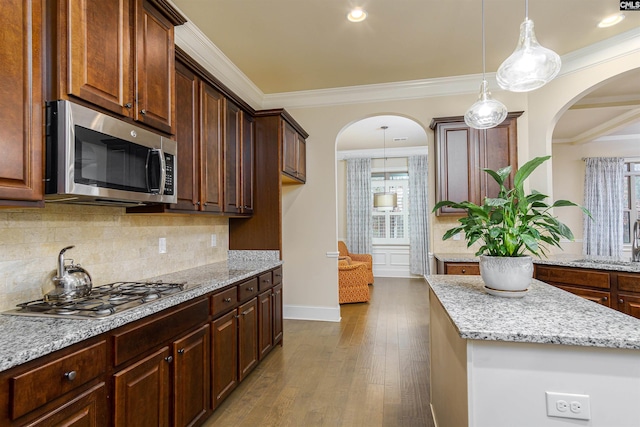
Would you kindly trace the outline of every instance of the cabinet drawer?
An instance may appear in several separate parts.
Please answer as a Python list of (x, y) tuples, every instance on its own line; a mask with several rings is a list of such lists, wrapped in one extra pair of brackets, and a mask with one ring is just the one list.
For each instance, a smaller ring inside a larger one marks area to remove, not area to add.
[(453, 264), (446, 264), (445, 269), (445, 274), (454, 275), (480, 275), (479, 264), (477, 263), (455, 263)]
[(217, 293), (211, 296), (211, 314), (214, 316), (224, 313), (232, 309), (237, 305), (238, 301), (238, 291), (236, 286), (231, 288)]
[(268, 272), (260, 275), (258, 279), (259, 279), (259, 291), (261, 292), (272, 287), (273, 286), (273, 282), (272, 273), (271, 271)]
[(603, 305), (607, 307), (611, 307), (610, 294), (609, 292), (594, 290), (580, 288), (560, 285), (555, 286), (559, 288), (596, 303)]
[(640, 275), (628, 274), (624, 274), (618, 273), (617, 278), (618, 290), (621, 291), (633, 292), (640, 293)]
[(86, 383), (104, 373), (107, 365), (106, 341), (105, 340), (51, 362), (23, 374), (10, 378), (12, 400), (11, 405), (11, 418), (15, 419), (41, 406)]
[(282, 283), (282, 267), (279, 267), (273, 270), (273, 284), (274, 286), (279, 284)]
[(610, 277), (608, 272), (600, 272), (592, 270), (542, 266), (538, 265), (535, 270), (535, 278), (542, 281), (549, 282), (554, 282), (551, 284), (558, 284), (577, 285), (605, 289), (610, 289)]
[(238, 298), (241, 303), (251, 298), (256, 296), (258, 292), (258, 278), (256, 277), (238, 285)]
[(206, 322), (209, 314), (209, 299), (202, 299), (181, 308), (175, 309), (168, 309), (164, 314), (149, 320), (144, 320), (113, 334), (114, 356), (114, 362), (116, 366), (141, 354), (155, 347), (165, 344), (172, 338), (193, 327)]

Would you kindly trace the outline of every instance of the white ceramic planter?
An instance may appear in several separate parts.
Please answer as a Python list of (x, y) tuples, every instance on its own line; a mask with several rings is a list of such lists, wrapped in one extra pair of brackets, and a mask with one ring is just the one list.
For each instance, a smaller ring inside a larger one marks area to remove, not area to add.
[(533, 275), (533, 261), (531, 256), (513, 257), (497, 257), (481, 255), (479, 264), (481, 276), (485, 284), (485, 289), (490, 293), (496, 295), (510, 297), (518, 297), (525, 295), (532, 281)]

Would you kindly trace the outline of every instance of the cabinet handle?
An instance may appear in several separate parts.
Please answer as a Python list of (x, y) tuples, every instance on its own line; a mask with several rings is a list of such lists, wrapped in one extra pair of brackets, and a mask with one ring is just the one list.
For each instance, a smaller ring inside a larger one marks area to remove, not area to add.
[(168, 356), (163, 359), (169, 363), (171, 363), (173, 360), (173, 356)]
[(143, 109), (141, 111), (140, 109), (140, 114), (142, 115), (146, 115), (146, 111), (147, 110)]
[(185, 350), (183, 347), (181, 350), (180, 348), (177, 352), (177, 353), (182, 355), (183, 353), (184, 355)]
[(244, 316), (250, 313), (252, 311), (249, 309), (241, 313), (242, 315), (243, 316)]
[(273, 274), (277, 277), (281, 277), (282, 275), (279, 273), (278, 273)]
[(251, 287), (247, 288), (247, 291), (252, 292), (254, 291), (254, 287)]
[(264, 279), (263, 282), (268, 283), (270, 283), (270, 279)]
[(64, 375), (64, 376), (67, 380), (72, 381), (76, 378), (77, 374), (78, 373), (74, 370), (67, 372)]
[(124, 103), (124, 107), (128, 109), (131, 109), (132, 107), (132, 103), (130, 102), (125, 104)]
[(226, 303), (227, 303), (231, 302), (231, 298), (227, 297), (229, 298), (225, 298), (223, 301)]

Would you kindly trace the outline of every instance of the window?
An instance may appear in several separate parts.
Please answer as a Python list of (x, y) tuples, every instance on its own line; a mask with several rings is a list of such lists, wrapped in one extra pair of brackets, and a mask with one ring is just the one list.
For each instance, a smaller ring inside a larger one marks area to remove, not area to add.
[(640, 160), (630, 161), (625, 163), (624, 183), (623, 222), (623, 240), (624, 244), (630, 244), (633, 230), (633, 225), (637, 219), (640, 219)]
[(386, 191), (397, 194), (397, 207), (390, 211), (381, 211), (374, 208), (372, 221), (373, 233), (372, 244), (409, 244), (408, 197), (409, 190), (408, 183), (408, 172), (388, 172), (386, 173), (372, 173), (372, 200), (373, 194)]

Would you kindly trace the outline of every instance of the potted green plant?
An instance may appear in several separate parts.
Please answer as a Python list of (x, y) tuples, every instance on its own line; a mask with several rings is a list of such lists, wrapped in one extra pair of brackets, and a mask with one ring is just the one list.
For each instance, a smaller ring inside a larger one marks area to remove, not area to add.
[(504, 296), (523, 296), (530, 285), (533, 274), (533, 261), (530, 255), (547, 256), (547, 246), (561, 247), (559, 242), (562, 237), (573, 241), (574, 237), (569, 228), (552, 215), (551, 209), (558, 207), (577, 206), (590, 217), (590, 213), (585, 208), (567, 200), (558, 200), (549, 205), (545, 200), (549, 197), (533, 189), (528, 195), (524, 189), (524, 182), (536, 168), (552, 156), (535, 157), (523, 165), (515, 174), (512, 188), (507, 188), (505, 182), (511, 172), (511, 165), (498, 170), (484, 169), (500, 186), (499, 195), (494, 198), (485, 198), (481, 206), (468, 201), (456, 202), (446, 200), (436, 204), (433, 210), (446, 206), (466, 210), (466, 215), (458, 220), (460, 224), (446, 231), (442, 240), (448, 239), (459, 233), (463, 232), (468, 248), (478, 241), (481, 245), (475, 254), (480, 257), (480, 271), (488, 293)]

